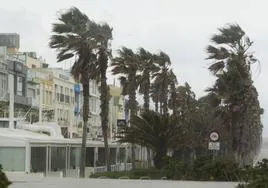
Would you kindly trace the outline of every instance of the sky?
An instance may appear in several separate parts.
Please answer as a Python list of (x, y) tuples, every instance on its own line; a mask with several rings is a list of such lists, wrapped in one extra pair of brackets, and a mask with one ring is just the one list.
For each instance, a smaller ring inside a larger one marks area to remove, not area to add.
[[(165, 52), (170, 56), (172, 63), (172, 67), (178, 78), (179, 84), (183, 84), (187, 81), (191, 85), (194, 92), (199, 97), (205, 94), (204, 90), (213, 84), (214, 78), (207, 69), (211, 61), (205, 60), (206, 56), (205, 49), (209, 42), (210, 37), (217, 32), (217, 28), (222, 27), (229, 23), (238, 23), (254, 43), (252, 50), (260, 62), (260, 66), (254, 66), (252, 72), (255, 85), (258, 89), (261, 106), (265, 109), (265, 113), (262, 118), (264, 126), (264, 136), (268, 138), (268, 97), (268, 87), (264, 85), (268, 77), (268, 26), (267, 22), (268, 12), (266, 11), (268, 3), (267, 0), (201, 0), (131, 0), (49, 0), (45, 1), (29, 0), (10, 0), (1, 2), (0, 13), (0, 32), (10, 32), (20, 34), (20, 51), (36, 51), (39, 56), (42, 56), (51, 67), (60, 67), (69, 68), (72, 62), (56, 63), (56, 52), (49, 48), (48, 44), (52, 23), (56, 22), (59, 14), (72, 6), (75, 6), (88, 15), (89, 18), (97, 22), (107, 22), (113, 29), (113, 35), (112, 48), (115, 50), (123, 46), (131, 48), (135, 51), (138, 47), (143, 47), (153, 53), (157, 53), (161, 50)], [(109, 76), (110, 83), (114, 79)]]

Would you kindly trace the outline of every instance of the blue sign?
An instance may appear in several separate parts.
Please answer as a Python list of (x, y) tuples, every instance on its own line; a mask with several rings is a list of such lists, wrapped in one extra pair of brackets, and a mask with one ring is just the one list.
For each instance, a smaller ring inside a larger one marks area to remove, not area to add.
[(80, 91), (80, 84), (76, 84), (75, 83), (74, 88), (75, 93), (80, 93), (81, 89)]

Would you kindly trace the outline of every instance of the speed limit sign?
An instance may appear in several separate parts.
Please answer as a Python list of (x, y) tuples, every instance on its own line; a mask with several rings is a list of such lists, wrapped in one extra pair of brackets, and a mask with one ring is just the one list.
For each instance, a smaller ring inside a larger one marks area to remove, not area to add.
[(211, 132), (209, 137), (211, 141), (214, 141), (215, 142), (219, 140), (219, 134), (216, 132)]

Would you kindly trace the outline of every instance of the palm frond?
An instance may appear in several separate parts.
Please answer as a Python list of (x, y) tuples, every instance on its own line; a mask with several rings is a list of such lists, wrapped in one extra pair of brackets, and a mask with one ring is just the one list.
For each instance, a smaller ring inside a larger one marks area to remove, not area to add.
[(224, 61), (219, 61), (215, 63), (214, 63), (211, 65), (210, 65), (208, 69), (212, 72), (213, 75), (215, 75), (221, 71), (223, 71), (224, 67), (225, 69), (225, 65)]

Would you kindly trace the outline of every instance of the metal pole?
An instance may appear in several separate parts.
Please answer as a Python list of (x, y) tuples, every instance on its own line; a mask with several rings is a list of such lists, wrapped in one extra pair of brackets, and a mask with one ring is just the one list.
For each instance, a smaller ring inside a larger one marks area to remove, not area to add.
[(42, 112), (43, 98), (43, 86), (41, 82), (40, 81), (39, 89), (40, 93), (39, 98), (40, 103), (39, 101), (39, 123), (42, 123)]

